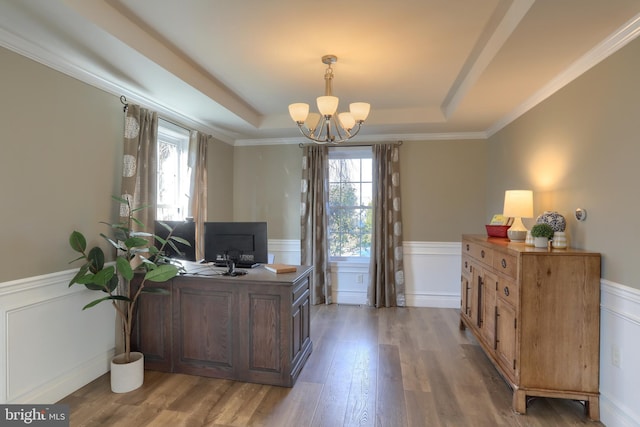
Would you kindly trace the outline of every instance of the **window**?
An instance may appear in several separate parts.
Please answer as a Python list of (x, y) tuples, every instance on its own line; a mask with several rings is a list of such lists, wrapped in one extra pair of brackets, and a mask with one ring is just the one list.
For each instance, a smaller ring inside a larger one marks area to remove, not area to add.
[(354, 258), (366, 258), (370, 257), (372, 222), (373, 217), (372, 202), (372, 155), (370, 147), (345, 147), (337, 149), (330, 149), (329, 156), (329, 231), (328, 235), (330, 256), (333, 260), (346, 260)]
[(157, 173), (157, 184), (156, 219), (161, 220), (184, 220), (189, 214), (189, 199), (190, 173), (188, 163), (189, 131), (172, 124), (164, 120), (159, 119), (158, 130)]

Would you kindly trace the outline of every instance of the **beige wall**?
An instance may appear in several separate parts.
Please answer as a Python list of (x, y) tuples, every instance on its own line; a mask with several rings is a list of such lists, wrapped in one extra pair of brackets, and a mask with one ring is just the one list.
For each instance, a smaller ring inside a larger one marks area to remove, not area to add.
[[(534, 190), (535, 216), (545, 210), (557, 210), (568, 218), (569, 242), (574, 246), (601, 252), (603, 256), (602, 275), (605, 279), (640, 289), (640, 276), (636, 271), (639, 253), (636, 245), (640, 240), (640, 229), (635, 213), (640, 210), (640, 167), (640, 38), (616, 53), (491, 138), (489, 146), (489, 158), (493, 160), (489, 172), (489, 185), (488, 210), (496, 210), (502, 202), (504, 189), (523, 187)], [(573, 214), (578, 207), (587, 209), (587, 221), (580, 223), (576, 221)]]
[[(425, 141), (404, 143), (401, 149), (402, 199), (404, 221), (404, 241), (459, 241), (463, 232), (483, 232), (486, 219), (485, 207), (486, 185), (486, 141), (476, 140), (457, 141)], [(302, 153), (298, 145), (277, 145), (279, 146), (236, 147), (234, 155), (234, 221), (252, 221), (267, 220), (269, 228), (269, 237), (275, 239), (299, 239), (299, 201)]]
[(213, 139), (209, 144), (207, 148), (207, 174), (208, 182), (207, 209), (207, 221), (233, 221), (233, 170), (234, 148), (226, 143)]
[(0, 47), (1, 78), (0, 127), (1, 143), (0, 164), (1, 236), (2, 248), (0, 282), (70, 269), (69, 261), (76, 256), (68, 247), (68, 236), (73, 229), (82, 230), (93, 243), (100, 243), (92, 237), (105, 230), (98, 221), (112, 221), (116, 213), (111, 197), (119, 187), (123, 113), (118, 97), (110, 95)]
[(404, 241), (451, 242), (458, 242), (462, 233), (484, 233), (484, 226), (492, 215), (485, 211), (486, 185), (486, 163), (487, 140), (448, 140), (446, 141), (417, 141), (405, 142), (401, 148), (401, 181), (404, 235)]
[(236, 147), (234, 151), (233, 173), (234, 181), (233, 217), (235, 221), (268, 221), (268, 234), (270, 239), (298, 239), (300, 235), (299, 231), (300, 223), (300, 187), (302, 152), (298, 145), (277, 145), (269, 146)]

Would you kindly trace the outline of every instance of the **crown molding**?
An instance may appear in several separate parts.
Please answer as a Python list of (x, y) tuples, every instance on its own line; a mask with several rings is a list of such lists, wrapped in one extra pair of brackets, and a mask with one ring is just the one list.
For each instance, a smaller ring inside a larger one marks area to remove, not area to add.
[(593, 48), (544, 86), (532, 96), (486, 130), (487, 136), (490, 137), (527, 112), (542, 102), (587, 71), (626, 45), (640, 35), (640, 13), (626, 23), (610, 36)]

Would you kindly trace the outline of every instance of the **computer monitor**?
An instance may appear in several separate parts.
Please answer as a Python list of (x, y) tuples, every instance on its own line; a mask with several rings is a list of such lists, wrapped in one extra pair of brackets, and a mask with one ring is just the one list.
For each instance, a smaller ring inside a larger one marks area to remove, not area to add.
[(204, 224), (205, 230), (204, 241), (205, 251), (204, 255), (206, 261), (211, 262), (221, 261), (230, 259), (239, 264), (267, 263), (267, 248), (268, 244), (267, 233), (267, 222), (207, 222)]
[[(164, 248), (165, 256), (172, 258), (190, 261), (195, 261), (195, 221), (155, 221), (154, 234), (166, 240), (169, 235), (169, 231), (159, 223), (161, 222), (169, 226), (174, 230), (172, 235), (184, 239), (189, 242), (191, 246), (176, 242), (173, 242), (181, 253), (176, 252), (175, 249), (168, 244)], [(155, 245), (159, 250), (161, 246), (161, 243), (156, 240)]]

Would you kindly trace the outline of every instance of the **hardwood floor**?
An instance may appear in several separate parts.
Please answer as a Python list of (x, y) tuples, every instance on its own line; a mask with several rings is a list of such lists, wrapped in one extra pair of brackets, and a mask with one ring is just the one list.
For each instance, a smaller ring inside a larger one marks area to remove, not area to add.
[(311, 321), (313, 352), (294, 387), (286, 388), (177, 374), (146, 371), (144, 387), (126, 394), (111, 394), (108, 373), (60, 401), (70, 405), (71, 426), (255, 426), (281, 427), (324, 426), (330, 427), (345, 426), (513, 427), (527, 426), (536, 427), (587, 425), (597, 427), (604, 425), (587, 419), (580, 402), (539, 398), (530, 402), (526, 415), (515, 414), (511, 409), (511, 391), (493, 367), (469, 332), (458, 330), (459, 311), (452, 309), (416, 308), (373, 309), (366, 307), (331, 305), (313, 307)]

